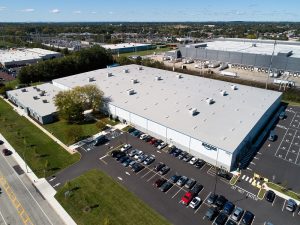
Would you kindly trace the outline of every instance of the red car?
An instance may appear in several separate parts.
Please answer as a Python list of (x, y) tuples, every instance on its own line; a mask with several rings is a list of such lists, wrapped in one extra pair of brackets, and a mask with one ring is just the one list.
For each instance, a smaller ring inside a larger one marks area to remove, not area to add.
[(195, 193), (191, 192), (186, 192), (185, 194), (181, 199), (180, 203), (184, 204), (185, 205), (189, 205), (189, 204), (195, 196)]
[(154, 138), (152, 138), (149, 142), (149, 144), (153, 145), (154, 144), (155, 144), (157, 140)]
[(161, 179), (156, 180), (154, 184), (157, 188), (161, 187), (166, 181), (167, 180), (163, 178), (159, 178)]

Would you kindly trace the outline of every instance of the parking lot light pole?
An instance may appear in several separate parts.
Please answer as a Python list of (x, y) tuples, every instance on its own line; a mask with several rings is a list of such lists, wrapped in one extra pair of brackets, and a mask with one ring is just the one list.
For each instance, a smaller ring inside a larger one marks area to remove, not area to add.
[(215, 172), (215, 180), (214, 189), (213, 193), (215, 194), (217, 185), (217, 172), (218, 168), (217, 167), (218, 161), (219, 149), (217, 149), (216, 163), (215, 166), (216, 171)]

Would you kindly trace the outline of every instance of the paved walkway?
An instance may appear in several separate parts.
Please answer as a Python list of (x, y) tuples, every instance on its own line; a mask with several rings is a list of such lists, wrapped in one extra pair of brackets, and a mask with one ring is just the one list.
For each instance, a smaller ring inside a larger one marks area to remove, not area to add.
[(42, 131), (49, 137), (63, 148), (71, 154), (73, 154), (77, 152), (76, 149), (74, 149), (70, 148), (63, 143), (57, 138), (48, 131), (42, 126), (30, 117), (21, 109), (12, 104), (11, 102), (4, 98), (2, 99), (12, 106), (15, 111), (20, 115), (25, 117), (32, 123)]

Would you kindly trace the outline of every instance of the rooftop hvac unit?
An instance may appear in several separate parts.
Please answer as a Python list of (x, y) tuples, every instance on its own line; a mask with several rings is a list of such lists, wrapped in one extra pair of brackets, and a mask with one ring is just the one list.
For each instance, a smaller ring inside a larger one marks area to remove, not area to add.
[(124, 69), (123, 72), (125, 73), (129, 73), (129, 70), (128, 69)]
[(226, 96), (227, 94), (227, 92), (223, 90), (224, 91), (220, 91), (220, 93), (222, 96)]
[(131, 79), (131, 83), (134, 84), (138, 83), (137, 79)]
[(133, 95), (135, 93), (133, 89), (129, 89), (126, 91), (128, 95)]
[(206, 101), (206, 103), (210, 105), (214, 103), (214, 100), (211, 98), (207, 98)]
[(93, 82), (94, 80), (94, 78), (93, 77), (89, 77), (88, 80), (88, 82)]
[(40, 98), (37, 96), (33, 96), (34, 101), (35, 100), (38, 100)]
[(157, 81), (161, 80), (161, 77), (159, 76), (155, 76), (155, 80)]
[(37, 88), (36, 89), (38, 92), (42, 90), (38, 88)]
[(21, 89), (22, 92), (26, 92), (27, 91), (26, 88)]
[(232, 85), (231, 88), (233, 90), (237, 90), (238, 89), (236, 85)]
[(112, 76), (112, 72), (108, 72), (107, 75), (107, 77), (111, 77)]
[(45, 91), (41, 91), (43, 92), (39, 93), (40, 96), (45, 96)]
[(143, 66), (142, 68), (140, 65), (139, 70), (143, 70)]
[(179, 79), (183, 78), (182, 77), (182, 76), (183, 75), (179, 74), (175, 76)]
[(190, 108), (189, 111), (190, 115), (193, 116), (197, 115), (198, 113), (196, 108)]
[(45, 99), (43, 99), (43, 103), (47, 103), (49, 102)]

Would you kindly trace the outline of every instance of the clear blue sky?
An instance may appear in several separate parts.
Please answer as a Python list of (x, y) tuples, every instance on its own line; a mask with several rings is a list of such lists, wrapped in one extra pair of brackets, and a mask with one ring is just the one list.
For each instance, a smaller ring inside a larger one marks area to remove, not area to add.
[(49, 21), (58, 22), (87, 21), (182, 21), (235, 21), (239, 20), (246, 21), (300, 21), (300, 0), (204, 0), (130, 0), (0, 0), (0, 22), (29, 22), (40, 21), (45, 22)]

